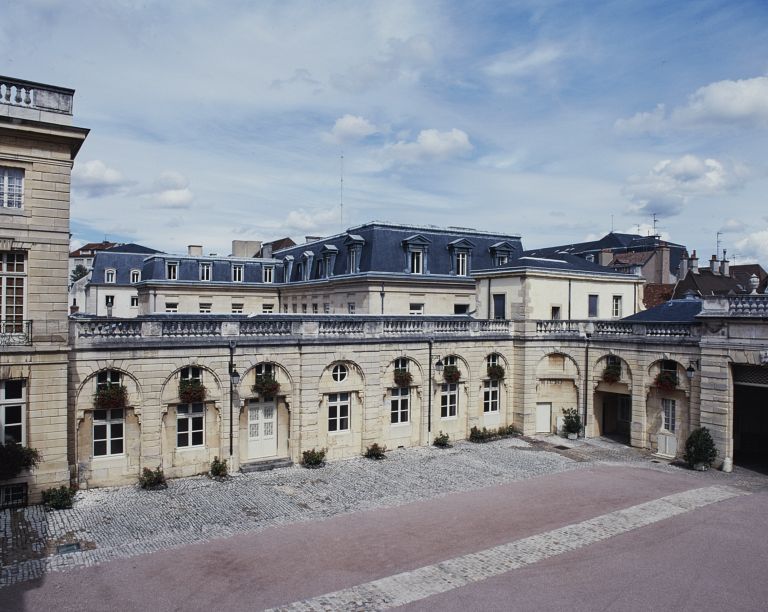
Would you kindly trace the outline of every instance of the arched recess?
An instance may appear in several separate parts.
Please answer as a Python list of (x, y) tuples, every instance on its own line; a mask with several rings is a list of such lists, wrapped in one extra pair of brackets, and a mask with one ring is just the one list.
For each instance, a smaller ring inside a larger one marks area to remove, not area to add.
[[(365, 433), (367, 438), (375, 437), (381, 440), (390, 448), (415, 446), (419, 445), (422, 433), (425, 428), (425, 412), (423, 408), (426, 396), (427, 381), (421, 363), (404, 354), (396, 357), (385, 364), (382, 373), (381, 383), (382, 392), (379, 417), (376, 425), (368, 427)], [(402, 370), (404, 366), (410, 377), (410, 383), (405, 385), (402, 380), (396, 380), (395, 375), (396, 370)], [(377, 428), (378, 432), (372, 429)]]
[[(237, 419), (238, 433), (238, 452), (241, 464), (278, 457), (292, 457), (291, 408), (294, 402), (293, 395), (294, 384), (291, 376), (286, 367), (280, 363), (271, 359), (265, 359), (251, 365), (243, 374), (237, 392), (240, 399)], [(271, 391), (264, 381), (274, 381), (277, 390)], [(299, 426), (297, 421), (294, 426)]]
[(612, 352), (598, 356), (591, 367), (592, 394), (593, 392), (591, 430), (593, 434), (610, 437), (621, 443), (630, 444), (632, 429), (632, 387), (633, 374), (627, 361), (620, 356)]
[[(85, 487), (101, 486), (133, 482), (139, 471), (141, 456), (142, 389), (136, 377), (125, 369), (108, 363), (104, 368), (92, 370), (83, 380), (75, 392), (74, 412), (75, 416), (75, 453), (77, 461), (79, 483)], [(114, 401), (109, 404), (96, 405), (96, 397), (100, 373), (112, 385), (125, 387), (125, 402)]]
[[(161, 446), (162, 465), (168, 475), (174, 477), (187, 476), (207, 472), (211, 461), (215, 456), (224, 457), (225, 438), (222, 426), (223, 419), (222, 410), (222, 381), (217, 373), (207, 365), (197, 362), (179, 363), (177, 368), (164, 379), (160, 394)], [(180, 384), (183, 378), (187, 380), (198, 380), (205, 389), (203, 400), (185, 402), (180, 396)]]
[(531, 430), (537, 433), (551, 433), (557, 431), (558, 421), (562, 416), (563, 410), (573, 408), (579, 409), (581, 395), (579, 391), (580, 371), (578, 364), (572, 356), (562, 351), (552, 351), (543, 356), (536, 365), (536, 404), (533, 408), (532, 414), (525, 414), (531, 421), (532, 427), (528, 426), (525, 430)]
[(480, 367), (479, 382), (477, 386), (478, 394), (478, 425), (482, 427), (496, 428), (504, 424), (512, 424), (512, 414), (508, 412), (507, 408), (511, 385), (507, 382), (509, 378), (509, 363), (505, 356), (496, 350), (485, 355)]
[(654, 360), (647, 369), (646, 402), (646, 427), (645, 446), (662, 455), (671, 457), (677, 455), (691, 429), (690, 393), (691, 384), (687, 376), (685, 366), (680, 361), (666, 355), (662, 358)]
[(330, 362), (323, 370), (318, 381), (318, 443), (320, 448), (326, 448), (329, 459), (352, 456), (360, 453), (365, 422), (365, 375), (361, 367), (354, 361), (347, 359), (337, 359)]

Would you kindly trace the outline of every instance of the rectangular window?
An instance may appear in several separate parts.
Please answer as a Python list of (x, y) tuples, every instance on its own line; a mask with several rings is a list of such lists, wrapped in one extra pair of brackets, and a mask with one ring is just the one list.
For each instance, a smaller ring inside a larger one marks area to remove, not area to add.
[(423, 252), (419, 250), (415, 250), (410, 252), (410, 272), (413, 274), (423, 274)]
[(594, 318), (598, 317), (598, 295), (588, 295), (588, 317)]
[(424, 315), (424, 303), (409, 303), (409, 315)]
[(319, 312), (319, 307), (317, 303), (312, 303), (312, 313), (314, 314), (318, 314)]
[(348, 306), (348, 314), (355, 314), (356, 310), (356, 304), (353, 302), (349, 302), (347, 306)]
[(243, 274), (244, 266), (240, 264), (232, 264), (232, 282), (243, 282)]
[(458, 252), (456, 255), (456, 274), (459, 276), (466, 276), (468, 271), (468, 254), (465, 252)]
[(307, 303), (306, 305), (305, 303), (301, 305), (301, 308), (302, 314), (306, 314), (307, 312)]
[(14, 208), (21, 209), (23, 204), (23, 191), (24, 170), (15, 168), (0, 167), (0, 206), (7, 208)]
[(168, 262), (166, 265), (166, 276), (167, 280), (178, 280), (178, 262)]
[(232, 314), (243, 314), (244, 307), (244, 303), (236, 303), (232, 302), (231, 310)]
[(16, 483), (8, 485), (0, 485), (0, 509), (23, 507), (27, 505), (28, 501), (28, 486), (26, 482), (21, 483)]
[(298, 311), (298, 307), (297, 303), (293, 303), (292, 306), (292, 313), (296, 314)]
[(211, 281), (211, 263), (200, 263), (199, 266), (199, 280), (204, 281)]
[(130, 282), (133, 284), (140, 282), (141, 276), (141, 272), (138, 270), (131, 270), (130, 275)]
[(274, 283), (274, 266), (264, 266), (262, 269), (262, 281), (265, 283)]
[(117, 370), (108, 370), (110, 369), (100, 371), (97, 376), (97, 390), (101, 390), (113, 385), (121, 385), (121, 373)]
[(484, 413), (499, 412), (499, 380), (488, 380), (483, 383), (484, 387), (483, 396), (483, 409)]
[(25, 412), (24, 408), (26, 404), (26, 381), (22, 379), (0, 381), (0, 442), (5, 444), (12, 443), (25, 444)]
[(676, 432), (676, 401), (673, 399), (662, 399), (662, 428), (671, 433)]
[(283, 313), (288, 313), (288, 306), (287, 304), (283, 304)]
[(25, 260), (25, 252), (0, 252), (0, 334), (24, 333), (24, 293), (26, 277)]
[(498, 266), (502, 266), (507, 264), (508, 262), (508, 256), (506, 255), (498, 255), (496, 258), (496, 265)]
[(203, 403), (194, 403), (190, 404), (179, 404), (177, 407), (177, 448), (199, 447), (204, 445), (204, 425), (205, 409)]
[(274, 311), (274, 304), (262, 304), (262, 313), (267, 314), (272, 314)]
[(502, 319), (502, 320), (506, 318), (506, 294), (493, 294), (492, 298), (493, 300), (493, 318), (496, 319)]
[(122, 455), (124, 451), (124, 409), (121, 408), (117, 409), (93, 410), (93, 457), (102, 456)]
[(323, 305), (324, 313), (326, 314), (330, 314), (331, 312), (331, 304), (329, 303), (324, 303)]
[(409, 420), (409, 411), (410, 387), (397, 387), (390, 389), (390, 402), (391, 424), (396, 424), (407, 423)]
[(165, 305), (165, 312), (168, 313), (177, 313), (178, 311), (178, 303), (176, 302), (166, 302)]
[(612, 296), (612, 318), (622, 318), (622, 296)]
[(458, 385), (455, 383), (441, 384), (441, 418), (457, 418), (458, 391)]
[(114, 269), (109, 269), (105, 270), (105, 283), (110, 284), (114, 284), (116, 281), (116, 274)]
[(355, 273), (357, 270), (357, 262), (356, 251), (353, 249), (348, 252), (348, 273), (351, 274)]
[(467, 314), (469, 310), (469, 305), (465, 304), (455, 304), (454, 307), (454, 314)]
[(199, 306), (199, 313), (202, 314), (209, 314), (211, 313), (212, 305), (211, 303), (200, 303)]
[(195, 366), (189, 366), (181, 369), (180, 374), (180, 380), (194, 381), (201, 382), (202, 378), (202, 368)]
[(138, 296), (131, 296), (130, 301), (130, 306), (133, 307), (138, 307), (139, 300)]
[(552, 306), (551, 309), (551, 320), (560, 320), (561, 318), (561, 307), (559, 306)]
[(348, 431), (350, 427), (350, 393), (335, 393), (328, 395), (328, 431), (333, 432)]
[(114, 307), (114, 303), (115, 297), (114, 295), (105, 295), (105, 307), (110, 308)]

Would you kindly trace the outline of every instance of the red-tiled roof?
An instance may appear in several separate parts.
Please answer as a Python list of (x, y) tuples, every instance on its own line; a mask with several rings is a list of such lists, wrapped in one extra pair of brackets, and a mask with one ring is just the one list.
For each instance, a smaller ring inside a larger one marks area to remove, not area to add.
[(116, 246), (120, 243), (116, 243), (107, 241), (103, 241), (98, 243), (88, 243), (82, 246), (78, 249), (70, 253), (70, 257), (78, 257), (91, 256), (96, 251), (105, 250)]

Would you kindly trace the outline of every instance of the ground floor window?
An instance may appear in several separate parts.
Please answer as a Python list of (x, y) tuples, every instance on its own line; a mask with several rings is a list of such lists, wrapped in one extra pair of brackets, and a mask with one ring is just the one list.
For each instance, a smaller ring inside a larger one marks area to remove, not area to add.
[(24, 409), (26, 398), (26, 381), (22, 379), (0, 381), (0, 442), (5, 444), (10, 443), (24, 444), (25, 439), (24, 416)]
[(499, 380), (488, 380), (484, 381), (483, 408), (484, 413), (499, 412)]
[(662, 399), (662, 428), (671, 433), (676, 432), (676, 401), (673, 399)]
[(204, 434), (205, 408), (203, 403), (192, 403), (190, 404), (179, 404), (177, 407), (177, 447), (182, 448), (204, 446)]
[(328, 432), (348, 431), (350, 427), (350, 393), (333, 393), (328, 395)]
[(457, 416), (458, 394), (458, 383), (449, 383), (441, 385), (441, 418), (454, 418)]
[(390, 390), (390, 398), (391, 424), (407, 423), (409, 420), (409, 411), (410, 387), (395, 387)]
[(121, 455), (124, 451), (124, 409), (120, 408), (116, 409), (111, 409), (95, 410), (93, 414), (93, 453), (95, 457), (100, 456)]

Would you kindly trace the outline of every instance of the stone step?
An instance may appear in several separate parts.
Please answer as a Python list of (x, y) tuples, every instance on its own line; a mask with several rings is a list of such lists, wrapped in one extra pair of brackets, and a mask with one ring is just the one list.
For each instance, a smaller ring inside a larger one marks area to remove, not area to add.
[(254, 472), (267, 471), (279, 468), (285, 468), (290, 467), (294, 464), (289, 458), (276, 458), (274, 459), (269, 459), (253, 461), (245, 463), (240, 466), (240, 472), (245, 473)]

